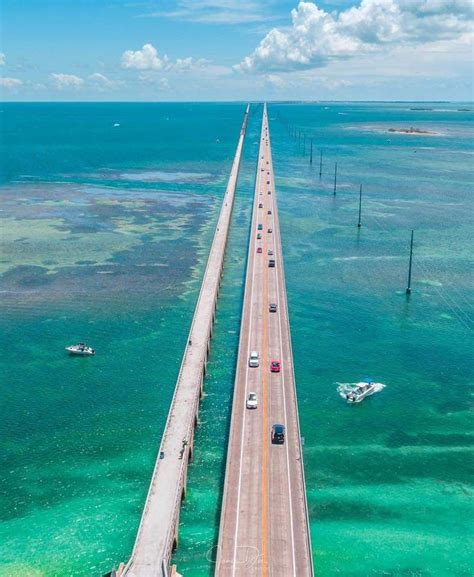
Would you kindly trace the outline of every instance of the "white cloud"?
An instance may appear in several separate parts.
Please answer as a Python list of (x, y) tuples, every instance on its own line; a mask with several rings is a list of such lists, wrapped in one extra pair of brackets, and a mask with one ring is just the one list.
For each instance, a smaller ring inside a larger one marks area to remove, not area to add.
[(50, 78), (56, 88), (61, 89), (74, 88), (76, 89), (82, 87), (84, 84), (84, 79), (75, 75), (71, 74), (55, 73), (50, 74)]
[(156, 49), (152, 44), (148, 43), (143, 46), (141, 50), (134, 51), (130, 50), (125, 51), (122, 56), (122, 68), (142, 70), (162, 70), (166, 65), (168, 60), (166, 56), (160, 58)]
[(172, 61), (165, 55), (161, 58), (158, 54), (157, 49), (150, 43), (144, 45), (142, 49), (136, 51), (128, 50), (123, 53), (122, 58), (122, 68), (146, 71), (146, 75), (140, 78), (143, 80), (150, 81), (149, 75), (159, 71), (176, 72), (189, 72), (203, 69), (209, 67), (209, 61), (203, 58), (197, 59), (191, 57), (181, 58)]
[(106, 76), (100, 73), (96, 72), (88, 76), (88, 80), (91, 85), (101, 90), (110, 89), (116, 87), (119, 83), (110, 79)]
[(5, 78), (0, 78), (0, 86), (4, 87), (9, 89), (18, 87), (24, 84), (22, 80), (15, 78), (7, 77), (3, 77)]
[(273, 74), (269, 74), (264, 76), (264, 86), (269, 87), (267, 88), (277, 89), (285, 87), (287, 83), (280, 76)]
[(158, 87), (164, 90), (168, 90), (170, 87), (169, 81), (167, 78), (163, 77), (160, 78), (156, 73), (145, 71), (138, 76), (139, 81), (145, 85), (153, 86)]
[(6, 57), (4, 53), (2, 52), (0, 52), (0, 66), (4, 66), (6, 63)]
[(273, 28), (263, 39), (253, 53), (236, 66), (237, 70), (245, 72), (268, 71), (285, 71), (315, 68), (324, 66), (334, 59), (343, 59), (365, 53), (380, 51), (385, 47), (403, 44), (413, 45), (426, 43), (444, 39), (455, 39), (471, 29), (474, 12), (474, 5), (471, 0), (363, 0), (359, 6), (350, 8), (339, 13), (329, 13), (319, 8), (315, 3), (302, 1), (291, 13), (292, 25), (287, 28)]
[(177, 5), (177, 9), (173, 11), (162, 11), (141, 15), (145, 17), (153, 17), (166, 18), (187, 21), (214, 24), (240, 24), (265, 21), (274, 18), (269, 15), (270, 11), (266, 9), (269, 2), (264, 0), (178, 0)]
[(54, 86), (56, 88), (60, 90), (67, 89), (76, 89), (89, 87), (103, 91), (114, 88), (122, 83), (117, 81), (113, 81), (103, 74), (96, 72), (86, 77), (88, 78), (83, 78), (73, 74), (54, 73), (50, 74), (50, 79)]
[(209, 61), (205, 59), (195, 59), (191, 57), (180, 59), (179, 58), (173, 63), (169, 63), (167, 67), (168, 70), (183, 71), (187, 71), (199, 69), (207, 66)]

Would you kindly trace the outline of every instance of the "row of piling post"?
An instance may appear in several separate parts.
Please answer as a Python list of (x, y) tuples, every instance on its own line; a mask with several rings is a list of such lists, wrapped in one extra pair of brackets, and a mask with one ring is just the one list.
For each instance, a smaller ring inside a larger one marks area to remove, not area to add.
[[(301, 139), (303, 136), (303, 156), (306, 156), (306, 133), (291, 127), (288, 121), (282, 118), (280, 114), (278, 114), (280, 121), (287, 127), (289, 135), (295, 139), (298, 138), (298, 147), (301, 151)], [(410, 295), (412, 291), (411, 284), (412, 274), (413, 256), (414, 230), (412, 230), (410, 244), (409, 265), (406, 295)], [(357, 228), (360, 229), (362, 226), (362, 184), (360, 184), (359, 191), (358, 216)], [(334, 170), (333, 195), (336, 198), (337, 190), (338, 164), (335, 160)], [(309, 163), (311, 167), (313, 164), (313, 137), (309, 138), (310, 143), (309, 150)], [(319, 176), (320, 181), (322, 177), (323, 167), (323, 152), (320, 148)]]

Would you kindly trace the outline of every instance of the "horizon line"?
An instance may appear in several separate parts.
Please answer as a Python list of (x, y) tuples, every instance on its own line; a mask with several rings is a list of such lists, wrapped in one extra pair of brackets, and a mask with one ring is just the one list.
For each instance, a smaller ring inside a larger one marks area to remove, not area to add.
[(233, 100), (1, 100), (0, 105), (5, 104), (99, 104), (118, 104), (122, 103), (139, 104), (164, 104), (168, 103), (177, 104), (184, 103), (182, 104), (191, 103), (195, 104), (202, 103), (218, 103), (227, 104), (238, 103), (261, 104), (265, 102), (270, 103), (285, 103), (289, 104), (298, 103), (308, 103), (312, 104), (321, 103), (418, 103), (441, 104), (474, 104), (474, 100), (414, 100), (410, 99), (406, 100), (393, 100), (377, 99), (373, 100), (361, 99), (333, 99), (329, 100), (323, 99), (310, 99), (306, 100), (300, 99), (274, 99), (276, 100), (264, 99), (260, 100), (254, 99), (237, 99)]

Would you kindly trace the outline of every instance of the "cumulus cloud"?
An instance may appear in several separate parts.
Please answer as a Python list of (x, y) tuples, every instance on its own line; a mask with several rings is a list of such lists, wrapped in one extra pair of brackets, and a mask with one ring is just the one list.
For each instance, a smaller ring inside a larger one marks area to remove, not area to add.
[(0, 86), (10, 89), (12, 88), (16, 88), (24, 84), (22, 80), (16, 78), (6, 77), (2, 77), (4, 78), (0, 78)]
[(205, 59), (196, 59), (191, 57), (175, 59), (177, 61), (172, 61), (165, 55), (161, 58), (158, 53), (157, 49), (153, 45), (148, 43), (143, 46), (141, 50), (134, 51), (130, 50), (125, 51), (122, 56), (122, 67), (125, 68), (151, 72), (156, 71), (188, 72), (208, 67), (209, 61)]
[(174, 70), (179, 72), (188, 71), (204, 68), (208, 65), (209, 61), (205, 59), (195, 59), (191, 57), (180, 59), (179, 58), (174, 62), (170, 62), (167, 67), (168, 70)]
[(50, 78), (56, 88), (61, 89), (74, 88), (76, 89), (82, 87), (84, 84), (84, 79), (75, 75), (71, 74), (57, 73), (51, 73)]
[(382, 47), (403, 44), (420, 44), (445, 39), (454, 39), (471, 30), (474, 13), (474, 5), (471, 0), (363, 0), (359, 6), (352, 7), (339, 13), (329, 13), (319, 8), (315, 3), (302, 1), (291, 13), (292, 25), (287, 28), (274, 28), (266, 35), (252, 54), (234, 68), (243, 72), (270, 71), (281, 71), (316, 68), (326, 65), (331, 60), (352, 57), (361, 53), (380, 51)]
[(4, 66), (6, 62), (6, 58), (4, 53), (2, 52), (0, 52), (0, 66)]
[(121, 63), (122, 67), (126, 69), (149, 70), (162, 70), (166, 65), (168, 60), (166, 56), (160, 58), (156, 49), (151, 43), (146, 43), (141, 50), (136, 51), (128, 50), (123, 53)]

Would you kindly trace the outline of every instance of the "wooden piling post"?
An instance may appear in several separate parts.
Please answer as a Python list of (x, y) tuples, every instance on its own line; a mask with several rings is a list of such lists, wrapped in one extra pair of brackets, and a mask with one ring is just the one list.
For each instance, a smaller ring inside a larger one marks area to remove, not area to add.
[(362, 184), (360, 184), (359, 199), (359, 205), (358, 224), (358, 228), (362, 227), (361, 226), (361, 217), (362, 199)]
[(408, 280), (407, 284), (406, 293), (408, 295), (412, 293), (411, 284), (412, 272), (413, 252), (414, 230), (411, 231), (410, 252), (409, 265), (408, 276)]

